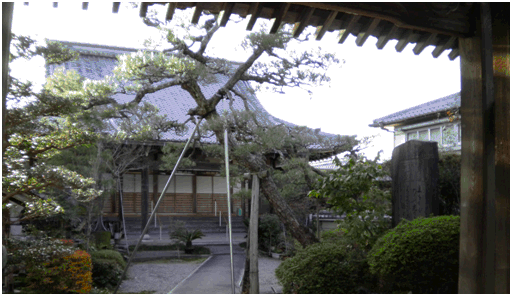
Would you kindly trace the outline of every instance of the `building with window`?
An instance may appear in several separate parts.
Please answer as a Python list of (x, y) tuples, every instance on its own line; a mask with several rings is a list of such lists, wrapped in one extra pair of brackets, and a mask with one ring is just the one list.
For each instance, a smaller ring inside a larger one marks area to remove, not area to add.
[(404, 143), (409, 140), (434, 141), (438, 143), (440, 152), (453, 152), (460, 153), (461, 149), (461, 120), (459, 111), (461, 99), (460, 92), (416, 106), (374, 120), (370, 127), (375, 127), (390, 131), (389, 128), (393, 127), (394, 139), (394, 147)]

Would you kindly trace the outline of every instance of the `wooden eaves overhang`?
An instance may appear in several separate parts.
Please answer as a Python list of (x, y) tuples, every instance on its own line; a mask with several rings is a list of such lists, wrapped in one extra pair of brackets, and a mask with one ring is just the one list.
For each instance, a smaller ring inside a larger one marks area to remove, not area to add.
[[(280, 2), (142, 2), (140, 8), (140, 16), (145, 17), (150, 6), (155, 4), (167, 5), (166, 20), (171, 20), (176, 9), (184, 9), (195, 7), (191, 22), (197, 24), (203, 11), (207, 11), (215, 14), (223, 12), (220, 23), (224, 27), (233, 13), (243, 17), (251, 16), (246, 29), (251, 31), (258, 18), (275, 20), (269, 32), (274, 34), (282, 23), (294, 24), (293, 36), (298, 37), (308, 25), (316, 27), (315, 39), (320, 41), (326, 32), (339, 31), (338, 43), (343, 43), (350, 34), (357, 36), (356, 44), (361, 47), (371, 35), (378, 39), (376, 45), (378, 49), (384, 48), (388, 41), (394, 39), (399, 41), (394, 48), (400, 53), (410, 43), (416, 43), (412, 51), (418, 55), (429, 45), (436, 47), (431, 54), (436, 58), (446, 50), (451, 50), (448, 57), (452, 60), (459, 56), (458, 38), (470, 35), (474, 30), (471, 26), (471, 20), (473, 13), (473, 3), (380, 3), (302, 2), (298, 3)], [(118, 12), (119, 6), (114, 3), (113, 12)]]
[[(338, 43), (343, 44), (350, 34), (357, 36), (356, 44), (361, 47), (371, 35), (378, 39), (376, 45), (378, 49), (383, 49), (390, 40), (399, 40), (395, 47), (398, 52), (402, 52), (408, 44), (415, 43), (413, 51), (417, 56), (428, 46), (434, 46), (433, 57), (437, 58), (446, 50), (451, 50), (448, 56), (451, 61), (459, 56), (459, 48), (458, 37), (468, 37), (474, 33), (474, 25), (475, 7), (474, 3), (463, 2), (449, 3), (425, 3), (411, 2), (389, 3), (379, 2), (375, 3), (343, 2), (140, 2), (139, 17), (146, 17), (148, 8), (153, 5), (167, 5), (166, 21), (171, 21), (176, 9), (185, 9), (195, 7), (191, 22), (197, 24), (203, 11), (218, 14), (222, 13), (220, 25), (225, 27), (232, 13), (244, 17), (251, 16), (246, 29), (251, 31), (258, 18), (274, 20), (269, 33), (276, 33), (282, 23), (294, 24), (293, 37), (298, 37), (308, 25), (316, 27), (315, 39), (320, 41), (326, 32), (339, 31)], [(112, 13), (118, 13), (120, 8), (120, 2), (113, 2)], [(82, 2), (82, 10), (88, 10), (88, 2)], [(58, 8), (58, 2), (53, 2), (53, 7)]]

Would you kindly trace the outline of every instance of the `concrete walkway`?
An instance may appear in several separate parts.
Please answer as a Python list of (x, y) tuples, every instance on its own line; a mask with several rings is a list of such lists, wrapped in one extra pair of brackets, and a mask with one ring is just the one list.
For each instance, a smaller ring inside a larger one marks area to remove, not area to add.
[[(201, 245), (209, 248), (212, 256), (204, 255), (203, 256), (210, 257), (204, 262), (192, 273), (174, 288), (170, 293), (175, 294), (232, 294), (231, 275), (231, 266), (229, 240), (225, 233), (205, 233), (205, 237), (193, 241), (193, 245)], [(246, 241), (246, 233), (232, 233), (233, 249), (233, 257), (235, 288), (235, 293), (240, 293), (241, 290), (239, 285), (242, 277), (245, 261), (245, 250), (240, 247), (239, 244)], [(134, 262), (177, 257), (177, 251), (137, 251), (133, 260)], [(143, 240), (141, 244), (148, 245), (167, 245), (173, 243), (166, 234), (161, 241), (159, 237), (150, 236), (150, 240)], [(135, 235), (130, 235), (128, 241), (128, 245), (135, 245), (139, 238)], [(182, 253), (181, 258), (190, 256), (197, 257), (197, 255), (183, 255)]]
[[(229, 245), (211, 245), (209, 247), (213, 255), (204, 262), (191, 274), (171, 291), (170, 294), (232, 294), (232, 287), (231, 264)], [(240, 293), (240, 285), (245, 262), (245, 251), (237, 244), (233, 246), (233, 266), (235, 293)]]

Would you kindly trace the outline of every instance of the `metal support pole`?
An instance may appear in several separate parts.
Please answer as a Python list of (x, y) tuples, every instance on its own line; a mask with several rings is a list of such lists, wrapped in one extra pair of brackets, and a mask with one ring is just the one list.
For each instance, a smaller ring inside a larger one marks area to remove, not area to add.
[(231, 270), (231, 277), (232, 293), (235, 294), (235, 288), (234, 271), (233, 256), (232, 235), (231, 218), (231, 214), (230, 191), (230, 183), (229, 166), (228, 143), (228, 132), (226, 127), (224, 134), (225, 157), (226, 171), (226, 176), (227, 194), (228, 216), (229, 241), (230, 250)]
[(142, 232), (133, 252), (132, 253), (128, 261), (121, 277), (113, 293), (116, 294), (123, 279), (126, 275), (127, 270), (129, 267), (134, 255), (138, 249), (141, 242), (148, 229), (151, 220), (155, 214), (157, 209), (161, 202), (171, 181), (174, 176), (181, 161), (188, 147), (202, 120), (202, 117), (196, 125), (193, 131), (185, 145), (181, 154), (179, 157), (177, 162), (158, 200), (152, 213), (147, 222), (145, 227)]

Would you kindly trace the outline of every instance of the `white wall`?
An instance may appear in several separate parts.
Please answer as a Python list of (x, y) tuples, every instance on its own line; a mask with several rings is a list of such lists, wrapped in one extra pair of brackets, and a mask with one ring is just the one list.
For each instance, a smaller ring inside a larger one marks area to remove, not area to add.
[(196, 183), (197, 181), (197, 193), (208, 193), (208, 194), (212, 193), (212, 177), (208, 176), (197, 176)]
[(176, 181), (176, 193), (192, 193), (192, 176), (181, 176), (177, 175), (176, 177), (175, 175)]
[(214, 177), (214, 193), (216, 194), (220, 194), (224, 193), (225, 194), (227, 193), (226, 178), (224, 177)]

